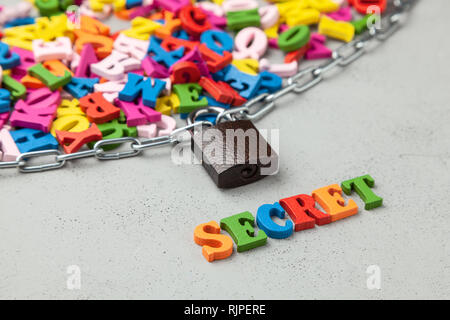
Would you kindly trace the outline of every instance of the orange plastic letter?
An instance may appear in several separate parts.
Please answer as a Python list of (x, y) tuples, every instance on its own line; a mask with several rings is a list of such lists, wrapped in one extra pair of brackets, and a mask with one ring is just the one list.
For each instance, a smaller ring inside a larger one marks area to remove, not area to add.
[(202, 246), (202, 253), (208, 262), (211, 262), (215, 260), (224, 259), (228, 258), (232, 254), (233, 248), (233, 243), (232, 239), (228, 236), (220, 233), (220, 228), (218, 223), (214, 221), (209, 221), (211, 222), (201, 224), (196, 227), (194, 231), (194, 240), (197, 244)]
[(85, 31), (86, 32), (94, 34), (98, 34), (106, 36), (109, 36), (110, 30), (109, 26), (108, 26), (93, 18), (88, 16), (82, 15), (81, 18), (81, 30)]
[(77, 38), (75, 42), (75, 47), (78, 54), (80, 54), (82, 49), (85, 44), (90, 43), (94, 47), (96, 55), (100, 59), (107, 57), (111, 52), (113, 48), (113, 40), (109, 37), (97, 34), (93, 34), (82, 30), (75, 30), (74, 32)]
[(319, 203), (322, 208), (329, 214), (331, 215), (331, 221), (333, 222), (347, 217), (356, 214), (358, 211), (358, 206), (351, 198), (345, 206), (345, 201), (342, 195), (342, 190), (338, 184), (334, 184), (313, 191), (312, 195), (315, 201)]

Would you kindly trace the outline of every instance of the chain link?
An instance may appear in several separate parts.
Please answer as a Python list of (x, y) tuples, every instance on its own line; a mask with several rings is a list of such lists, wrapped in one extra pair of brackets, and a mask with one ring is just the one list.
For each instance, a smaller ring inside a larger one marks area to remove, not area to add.
[[(225, 110), (217, 115), (216, 124), (225, 119), (241, 119), (256, 120), (262, 117), (275, 108), (277, 100), (287, 94), (293, 92), (300, 94), (312, 88), (324, 79), (323, 75), (339, 66), (343, 68), (357, 60), (365, 53), (367, 44), (373, 39), (384, 41), (394, 34), (401, 26), (401, 22), (405, 15), (418, 0), (393, 0), (393, 12), (382, 21), (387, 25), (379, 30), (372, 28), (354, 40), (333, 51), (332, 57), (322, 65), (301, 70), (295, 75), (288, 78), (286, 84), (278, 91), (272, 94), (264, 93), (246, 102), (243, 106)], [(69, 161), (90, 157), (94, 157), (100, 160), (113, 160), (136, 156), (147, 149), (179, 143), (178, 136), (199, 126), (212, 126), (212, 122), (204, 121), (196, 122), (175, 130), (169, 135), (142, 140), (132, 137), (127, 137), (97, 141), (92, 150), (82, 151), (70, 154), (63, 154), (58, 150), (47, 150), (23, 153), (17, 157), (16, 161), (0, 162), (0, 169), (11, 168), (18, 168), (20, 172), (38, 172), (61, 168)], [(54, 161), (36, 165), (29, 165), (30, 158), (40, 158), (54, 156)], [(126, 150), (111, 153), (102, 148), (109, 145), (122, 145), (129, 144)]]
[[(20, 171), (25, 173), (34, 172), (46, 171), (48, 170), (61, 168), (65, 164), (66, 160), (58, 160), (56, 157), (63, 154), (60, 151), (55, 149), (38, 151), (23, 153), (17, 157), (18, 167)], [(51, 155), (55, 155), (55, 161), (48, 163), (33, 166), (27, 165), (30, 158), (34, 158), (50, 156)]]

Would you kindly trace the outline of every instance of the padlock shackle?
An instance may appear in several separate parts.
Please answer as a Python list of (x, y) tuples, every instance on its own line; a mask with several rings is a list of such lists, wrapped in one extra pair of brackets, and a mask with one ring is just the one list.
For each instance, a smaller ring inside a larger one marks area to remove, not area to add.
[[(206, 106), (208, 107), (204, 107), (193, 110), (187, 117), (186, 119), (187, 125), (192, 125), (196, 120), (199, 116), (211, 114), (214, 115), (218, 115), (225, 111), (226, 109), (222, 107), (212, 106)], [(226, 119), (228, 120), (232, 120), (230, 116)], [(208, 120), (203, 120), (206, 121)]]

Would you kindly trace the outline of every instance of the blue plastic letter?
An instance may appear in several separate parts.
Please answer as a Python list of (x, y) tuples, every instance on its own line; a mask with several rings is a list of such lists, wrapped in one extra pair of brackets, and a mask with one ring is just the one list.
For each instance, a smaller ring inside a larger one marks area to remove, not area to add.
[(281, 219), (285, 219), (285, 211), (280, 204), (277, 202), (273, 204), (265, 204), (259, 207), (257, 213), (256, 219), (258, 227), (266, 233), (268, 237), (278, 239), (283, 239), (289, 237), (293, 232), (294, 225), (291, 220), (287, 220), (284, 226), (280, 226), (272, 220), (272, 216), (276, 216)]
[(230, 53), (233, 49), (233, 40), (230, 35), (223, 31), (215, 30), (207, 30), (201, 34), (200, 42), (206, 45), (210, 49), (222, 55), (224, 51), (229, 51)]
[(119, 92), (119, 100), (126, 101), (130, 102), (135, 100), (139, 95), (142, 90), (143, 104), (150, 107), (155, 107), (157, 98), (162, 90), (165, 88), (166, 82), (158, 79), (153, 79), (154, 83), (152, 86), (152, 77), (145, 80), (143, 76), (133, 73), (128, 73), (128, 80), (123, 90)]
[(49, 133), (33, 129), (27, 128), (14, 131), (10, 131), (11, 136), (16, 144), (18, 148), (21, 153), (43, 150), (52, 149), (57, 149), (59, 144), (57, 140)]

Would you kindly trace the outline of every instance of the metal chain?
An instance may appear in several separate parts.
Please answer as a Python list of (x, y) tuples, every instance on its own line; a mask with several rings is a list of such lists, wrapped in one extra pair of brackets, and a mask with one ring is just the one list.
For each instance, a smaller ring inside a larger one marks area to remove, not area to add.
[[(191, 124), (175, 130), (169, 135), (147, 139), (140, 140), (133, 137), (127, 137), (112, 139), (98, 141), (91, 150), (84, 151), (68, 154), (64, 154), (60, 151), (54, 149), (30, 152), (20, 154), (15, 161), (5, 162), (0, 162), (0, 169), (9, 168), (18, 168), (20, 172), (28, 173), (33, 172), (38, 172), (61, 168), (65, 165), (66, 161), (90, 157), (94, 157), (100, 160), (116, 160), (139, 155), (143, 151), (152, 148), (179, 143), (178, 137), (184, 132), (192, 130), (200, 126), (212, 126), (212, 122), (203, 121)], [(55, 156), (52, 162), (36, 165), (29, 165), (28, 161), (32, 158), (38, 158), (51, 156)], [(129, 144), (127, 149), (119, 152), (106, 152), (102, 147), (109, 145), (115, 145), (119, 146), (127, 143)]]
[[(366, 45), (373, 39), (380, 41), (385, 41), (401, 27), (401, 22), (411, 7), (418, 0), (393, 0), (394, 11), (384, 20), (388, 25), (380, 30), (372, 28), (354, 40), (333, 51), (332, 57), (323, 64), (317, 67), (310, 67), (301, 71), (287, 79), (286, 85), (273, 94), (264, 93), (246, 102), (243, 106), (222, 111), (216, 118), (216, 124), (225, 118), (256, 120), (262, 117), (274, 108), (276, 100), (291, 92), (299, 94), (308, 90), (322, 81), (324, 74), (338, 67), (345, 67), (361, 57), (366, 51)], [(136, 156), (148, 149), (162, 146), (175, 144), (179, 142), (178, 138), (181, 133), (192, 130), (199, 126), (212, 126), (212, 122), (206, 121), (192, 123), (175, 130), (169, 135), (142, 140), (132, 137), (125, 137), (98, 141), (91, 150), (83, 151), (64, 155), (60, 150), (47, 150), (23, 153), (19, 155), (15, 161), (5, 162), (0, 162), (0, 169), (11, 168), (18, 168), (21, 173), (38, 172), (61, 168), (69, 161), (83, 158), (94, 157), (100, 160), (113, 160)], [(54, 161), (33, 166), (29, 164), (30, 158), (40, 158), (54, 155)], [(128, 149), (118, 152), (107, 152), (101, 147), (109, 145), (124, 145), (128, 143)], [(257, 109), (250, 112), (250, 108)], [(259, 104), (258, 108), (254, 107)]]

